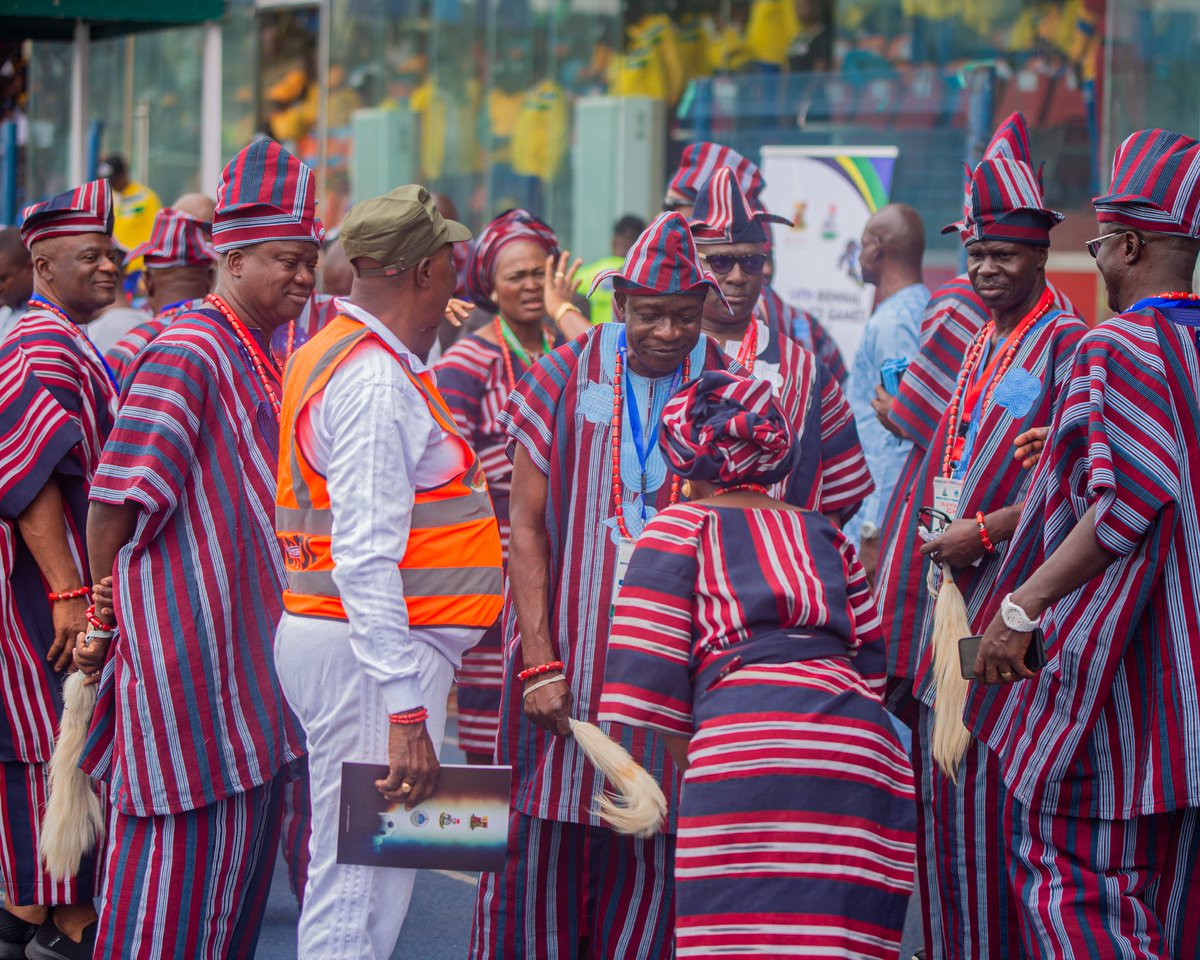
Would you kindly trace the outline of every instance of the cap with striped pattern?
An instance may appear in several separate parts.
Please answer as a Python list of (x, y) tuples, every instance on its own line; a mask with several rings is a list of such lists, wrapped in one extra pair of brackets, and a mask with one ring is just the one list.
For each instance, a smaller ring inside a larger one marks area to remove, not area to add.
[(25, 208), (20, 229), (21, 238), (28, 249), (39, 240), (59, 236), (69, 236), (93, 233), (112, 234), (114, 213), (111, 187), (108, 180), (101, 179), (89, 182), (44, 201)]
[(1093, 199), (1098, 221), (1120, 223), (1150, 232), (1200, 238), (1200, 142), (1184, 135), (1163, 129), (1145, 129), (1132, 134), (1118, 148), (1114, 157), (1110, 193)]
[(267, 137), (253, 142), (236, 155), (223, 170), (216, 192), (216, 209), (212, 230), (215, 249), (220, 252), (264, 242), (297, 240), (321, 243), (325, 230), (316, 215), (315, 179), (311, 169), (276, 142)]
[(701, 187), (697, 195), (690, 224), (693, 236), (698, 244), (766, 243), (770, 237), (766, 224), (772, 222), (793, 225), (785, 218), (752, 208), (732, 169), (721, 166)]
[(942, 233), (958, 230), (965, 246), (980, 241), (998, 241), (1022, 243), (1037, 246), (1049, 246), (1049, 230), (1065, 219), (1061, 213), (1045, 208), (1037, 175), (1029, 165), (1022, 161), (1001, 156), (983, 160), (976, 168), (971, 177), (969, 205), (963, 221), (943, 226)]
[(703, 141), (688, 146), (683, 153), (679, 167), (668, 185), (668, 191), (673, 191), (691, 200), (695, 199), (704, 183), (720, 168), (727, 167), (733, 171), (750, 205), (757, 210), (763, 209), (759, 196), (766, 185), (758, 166), (733, 149), (713, 142)]
[(142, 257), (148, 269), (203, 265), (214, 262), (216, 254), (209, 235), (211, 225), (183, 212), (167, 207), (159, 211), (155, 218), (150, 238), (130, 251), (129, 259)]

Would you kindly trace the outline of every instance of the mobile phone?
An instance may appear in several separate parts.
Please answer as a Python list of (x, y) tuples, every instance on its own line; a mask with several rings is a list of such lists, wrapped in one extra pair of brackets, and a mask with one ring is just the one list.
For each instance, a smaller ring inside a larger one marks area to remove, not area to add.
[[(978, 656), (982, 635), (962, 637), (959, 642), (960, 674), (965, 679), (976, 679), (974, 665)], [(1036, 673), (1045, 665), (1046, 655), (1043, 630), (1035, 628), (1024, 658), (1024, 664), (1032, 672)]]

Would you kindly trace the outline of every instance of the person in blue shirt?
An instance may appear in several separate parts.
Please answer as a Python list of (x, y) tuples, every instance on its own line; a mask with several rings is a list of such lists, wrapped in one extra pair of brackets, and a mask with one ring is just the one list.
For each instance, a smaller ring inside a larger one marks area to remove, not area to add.
[(882, 370), (889, 361), (902, 361), (917, 355), (922, 318), (931, 294), (922, 281), (922, 265), (925, 243), (924, 225), (918, 212), (908, 205), (896, 203), (883, 207), (868, 222), (863, 233), (859, 257), (862, 279), (877, 286), (876, 308), (869, 320), (854, 359), (845, 390), (876, 488), (845, 528), (846, 535), (856, 544), (865, 569), (873, 582), (879, 551), (879, 530), (912, 441), (893, 436), (880, 422), (871, 404), (881, 383)]

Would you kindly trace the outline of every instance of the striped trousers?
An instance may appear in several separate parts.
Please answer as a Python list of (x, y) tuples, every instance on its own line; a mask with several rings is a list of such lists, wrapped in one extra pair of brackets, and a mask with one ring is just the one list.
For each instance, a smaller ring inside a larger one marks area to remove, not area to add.
[(1200, 808), (1189, 808), (1126, 820), (1105, 820), (1039, 811), (1012, 799), (1006, 832), (1011, 832), (1013, 848), (1009, 863), (1013, 890), (1020, 892), (1022, 956), (1039, 960), (1070, 960), (1120, 958), (1127, 960), (1195, 960), (1200, 957)]
[(0, 762), (0, 867), (6, 903), (18, 906), (88, 903), (93, 899), (97, 870), (97, 856), (94, 852), (83, 859), (78, 874), (70, 880), (55, 882), (40, 868), (39, 847), (42, 817), (48, 797), (47, 765), (18, 761)]
[(481, 874), (468, 957), (474, 960), (575, 960), (580, 938), (588, 939), (591, 960), (651, 960), (672, 957), (674, 925), (674, 836), (660, 833), (646, 840), (622, 836), (606, 828), (532, 818), (514, 811), (510, 823), (505, 871)]
[(280, 839), (283, 796), (288, 775), (286, 769), (264, 785), (201, 808), (174, 815), (139, 817), (112, 811), (95, 960), (176, 960), (246, 960), (255, 954)]
[(1019, 937), (1018, 907), (1007, 883), (1007, 837), (1003, 830), (1008, 795), (995, 757), (982, 743), (973, 740), (958, 772), (957, 784), (943, 773), (931, 756), (933, 710), (919, 702), (912, 757), (917, 789), (918, 813), (917, 873), (920, 886), (926, 953), (929, 960), (1008, 960), (1016, 954)]

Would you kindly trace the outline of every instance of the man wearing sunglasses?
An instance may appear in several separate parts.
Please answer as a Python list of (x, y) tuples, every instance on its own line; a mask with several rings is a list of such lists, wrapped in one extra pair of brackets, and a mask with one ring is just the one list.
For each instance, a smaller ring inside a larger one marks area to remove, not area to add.
[(873, 486), (846, 397), (825, 364), (812, 353), (768, 323), (761, 310), (768, 222), (789, 222), (752, 207), (732, 167), (721, 167), (699, 188), (690, 225), (702, 265), (716, 277), (721, 292), (711, 291), (705, 303), (701, 329), (757, 378), (771, 382), (777, 400), (790, 418), (801, 454), (791, 475), (783, 482), (780, 493), (787, 502), (806, 509), (819, 510), (839, 525), (854, 514)]
[[(1013, 591), (997, 590), (998, 609), (981, 642), (974, 673), (999, 688), (968, 700), (966, 720), (994, 753), (1008, 793), (1008, 871), (1025, 949), (1037, 957), (1196, 957), (1200, 948), (1195, 906), (1200, 898), (1200, 787), (1200, 631), (1200, 432), (1200, 299), (1191, 289), (1200, 243), (1200, 141), (1166, 130), (1142, 130), (1123, 141), (1114, 158), (1110, 193), (1092, 200), (1101, 234), (1087, 245), (1105, 281), (1109, 306), (1118, 314), (1088, 331), (1079, 344), (1001, 580)], [(1038, 624), (1044, 627), (1049, 661), (1035, 674), (1023, 659)]]
[(904, 204), (889, 204), (878, 211), (865, 225), (859, 259), (863, 280), (877, 287), (877, 306), (867, 324), (853, 362), (846, 390), (876, 489), (845, 532), (859, 548), (860, 557), (870, 578), (874, 581), (880, 546), (879, 531), (896, 483), (913, 442), (893, 435), (879, 421), (872, 406), (886, 363), (901, 363), (918, 355), (919, 333), (930, 293), (922, 281), (922, 265), (925, 242), (923, 222), (915, 209)]

